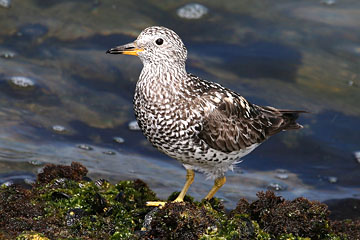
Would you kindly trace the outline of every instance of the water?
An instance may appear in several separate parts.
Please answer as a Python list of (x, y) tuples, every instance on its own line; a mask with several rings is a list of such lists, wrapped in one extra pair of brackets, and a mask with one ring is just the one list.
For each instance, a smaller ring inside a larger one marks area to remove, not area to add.
[[(185, 179), (185, 172), (180, 163), (170, 159), (151, 147), (140, 131), (132, 131), (134, 117), (132, 109), (132, 100), (135, 84), (142, 67), (140, 60), (135, 57), (104, 54), (109, 48), (132, 41), (146, 27), (153, 25), (164, 25), (175, 30), (182, 38), (188, 48), (189, 56), (187, 68), (191, 72), (209, 80), (218, 82), (240, 93), (252, 102), (262, 105), (271, 105), (281, 108), (306, 110), (311, 113), (302, 116), (299, 121), (305, 127), (300, 131), (285, 132), (273, 137), (245, 158), (233, 172), (227, 172), (228, 182), (217, 194), (230, 209), (240, 197), (254, 199), (257, 191), (266, 190), (270, 185), (283, 186), (278, 193), (287, 198), (302, 196), (322, 201), (333, 198), (360, 197), (360, 165), (354, 154), (360, 151), (360, 41), (360, 2), (353, 0), (338, 1), (334, 4), (326, 4), (322, 1), (255, 0), (243, 1), (209, 1), (202, 3), (208, 12), (199, 19), (183, 19), (177, 15), (177, 10), (189, 2), (184, 1), (172, 2), (143, 1), (140, 5), (132, 1), (56, 1), (29, 0), (12, 2), (11, 8), (0, 8), (0, 117), (0, 183), (33, 179), (45, 163), (69, 164), (73, 161), (79, 161), (89, 168), (92, 179), (104, 178), (114, 182), (123, 179), (143, 178), (163, 198), (181, 189)], [(206, 195), (213, 183), (198, 173), (189, 193), (198, 199)], [(8, 80), (17, 75), (32, 82), (31, 87), (20, 87)], [(113, 139), (120, 136), (124, 141), (120, 144)], [(288, 177), (278, 177), (284, 173)]]

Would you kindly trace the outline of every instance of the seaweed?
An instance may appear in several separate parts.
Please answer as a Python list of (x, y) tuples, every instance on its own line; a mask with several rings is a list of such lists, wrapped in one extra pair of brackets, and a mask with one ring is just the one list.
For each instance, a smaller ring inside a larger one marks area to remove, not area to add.
[(19, 239), (23, 240), (38, 239), (113, 239), (185, 239), (247, 239), (270, 240), (274, 239), (299, 240), (317, 239), (334, 240), (360, 239), (360, 220), (329, 220), (330, 212), (325, 204), (303, 198), (297, 198), (291, 201), (286, 200), (270, 191), (257, 193), (258, 200), (251, 202), (241, 198), (233, 211), (227, 211), (220, 199), (214, 198), (209, 201), (196, 202), (191, 196), (186, 196), (184, 202), (171, 202), (177, 197), (178, 191), (172, 194), (163, 208), (153, 208), (145, 206), (147, 201), (158, 200), (154, 192), (142, 180), (124, 181), (113, 184), (103, 179), (92, 181), (86, 176), (87, 170), (82, 164), (73, 162), (70, 166), (66, 166), (50, 164), (45, 166), (43, 172), (38, 175), (37, 181), (33, 185), (31, 190), (19, 185), (1, 185), (0, 190), (0, 239)]

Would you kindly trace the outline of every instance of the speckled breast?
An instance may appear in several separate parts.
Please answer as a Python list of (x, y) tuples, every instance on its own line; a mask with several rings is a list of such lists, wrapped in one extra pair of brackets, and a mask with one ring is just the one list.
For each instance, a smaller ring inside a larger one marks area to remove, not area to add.
[(164, 99), (164, 92), (160, 95), (155, 94), (150, 96), (145, 94), (137, 87), (134, 99), (134, 109), (136, 118), (140, 127), (147, 138), (152, 144), (154, 146), (164, 153), (183, 162), (190, 157), (191, 152), (195, 152), (195, 148), (203, 147), (200, 143), (200, 139), (196, 136), (197, 132), (196, 127), (199, 118), (191, 111), (191, 107), (187, 101), (183, 101), (179, 96), (173, 95), (169, 95)]

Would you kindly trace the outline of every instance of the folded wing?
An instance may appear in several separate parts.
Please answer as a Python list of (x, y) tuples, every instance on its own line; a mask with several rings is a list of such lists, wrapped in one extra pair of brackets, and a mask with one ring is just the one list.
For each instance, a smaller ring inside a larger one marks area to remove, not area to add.
[(255, 144), (259, 144), (271, 136), (283, 130), (297, 129), (303, 127), (299, 124), (295, 122), (298, 116), (302, 111), (281, 110), (271, 107), (262, 107), (249, 103), (241, 96), (233, 92), (225, 92), (220, 95), (217, 91), (217, 96), (213, 96), (209, 91), (206, 97), (202, 96), (202, 100), (211, 103), (211, 107), (206, 108), (205, 114), (202, 123), (202, 128), (198, 135), (203, 140), (212, 148), (226, 153), (243, 150)]

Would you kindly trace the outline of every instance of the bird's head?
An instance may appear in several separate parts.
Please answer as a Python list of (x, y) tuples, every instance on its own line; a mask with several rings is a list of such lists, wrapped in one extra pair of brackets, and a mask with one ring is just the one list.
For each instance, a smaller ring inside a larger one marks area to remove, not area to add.
[(141, 32), (137, 39), (133, 42), (120, 46), (118, 46), (107, 51), (107, 53), (114, 54), (121, 54), (134, 55), (138, 56), (142, 61), (144, 65), (149, 64), (179, 64), (184, 65), (187, 58), (187, 51), (182, 41), (178, 35), (173, 31), (167, 28), (163, 27), (156, 26), (152, 26), (147, 28)]

